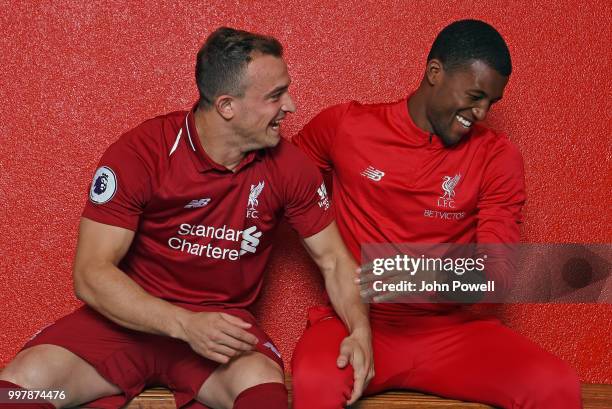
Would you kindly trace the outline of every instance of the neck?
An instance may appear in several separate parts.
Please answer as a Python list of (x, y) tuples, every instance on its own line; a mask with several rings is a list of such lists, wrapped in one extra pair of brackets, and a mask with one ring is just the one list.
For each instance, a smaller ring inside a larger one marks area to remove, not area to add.
[(237, 135), (228, 127), (224, 120), (213, 112), (206, 111), (199, 108), (194, 113), (195, 124), (199, 139), (202, 146), (207, 155), (216, 163), (225, 167), (230, 170), (234, 170), (245, 156), (245, 151), (241, 149)]
[(427, 86), (423, 81), (408, 102), (408, 107), (409, 113), (415, 125), (419, 128), (426, 132), (433, 133), (433, 129), (427, 117), (426, 108), (426, 102), (428, 99), (429, 90)]

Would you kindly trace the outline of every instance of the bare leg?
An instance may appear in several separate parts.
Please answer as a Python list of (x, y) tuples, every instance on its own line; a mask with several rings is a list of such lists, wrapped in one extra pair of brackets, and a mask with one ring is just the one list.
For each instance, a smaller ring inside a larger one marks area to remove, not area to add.
[(43, 343), (21, 351), (0, 374), (0, 379), (19, 385), (26, 389), (41, 390), (39, 389), (65, 391), (66, 399), (50, 401), (58, 408), (70, 407), (94, 400), (101, 397), (118, 394), (122, 392), (119, 388), (106, 380), (89, 364), (84, 360), (66, 349), (58, 346)]
[(273, 360), (258, 352), (249, 352), (234, 359), (227, 364), (219, 367), (204, 383), (200, 389), (197, 396), (197, 400), (215, 409), (231, 409), (237, 396), (245, 390), (254, 386), (265, 383), (284, 383), (284, 375), (282, 369)]

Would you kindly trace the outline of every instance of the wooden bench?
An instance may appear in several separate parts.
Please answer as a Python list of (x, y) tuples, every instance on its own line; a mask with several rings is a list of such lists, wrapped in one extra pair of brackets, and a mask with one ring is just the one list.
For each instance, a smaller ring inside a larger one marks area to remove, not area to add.
[[(461, 409), (493, 409), (488, 405), (451, 400), (415, 392), (401, 391), (391, 391), (378, 395), (364, 398), (350, 408), (353, 409), (442, 409), (446, 408)], [(153, 388), (145, 391), (130, 402), (127, 409), (175, 409), (175, 404), (173, 396), (168, 390), (161, 388)], [(584, 409), (612, 409), (612, 385), (588, 384), (582, 384), (582, 390)], [(290, 389), (290, 382), (288, 378), (287, 384)]]

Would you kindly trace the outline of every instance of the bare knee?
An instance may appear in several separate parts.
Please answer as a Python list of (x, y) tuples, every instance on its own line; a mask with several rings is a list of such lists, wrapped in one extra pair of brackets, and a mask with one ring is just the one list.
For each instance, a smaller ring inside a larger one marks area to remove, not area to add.
[(198, 395), (198, 400), (223, 408), (232, 408), (234, 402), (236, 398), (241, 392), (254, 386), (266, 383), (284, 383), (284, 374), (280, 366), (263, 354), (256, 352), (245, 354), (225, 365), (219, 367), (203, 385)]
[(118, 388), (101, 377), (94, 368), (76, 355), (62, 347), (46, 344), (31, 347), (20, 352), (10, 364), (0, 373), (0, 379), (11, 382), (29, 390), (38, 390), (42, 389), (64, 391), (65, 397), (51, 401), (57, 407), (72, 406), (104, 396), (115, 394), (121, 392)]
[(230, 393), (233, 401), (242, 391), (254, 386), (265, 383), (284, 383), (284, 375), (282, 369), (271, 359), (260, 353), (254, 352), (242, 357), (235, 362), (233, 368), (230, 369), (232, 380), (229, 385)]
[(0, 379), (14, 383), (26, 389), (49, 389), (60, 386), (62, 380), (66, 375), (68, 368), (65, 362), (62, 362), (61, 353), (56, 346), (50, 345), (38, 345), (21, 351), (0, 374)]

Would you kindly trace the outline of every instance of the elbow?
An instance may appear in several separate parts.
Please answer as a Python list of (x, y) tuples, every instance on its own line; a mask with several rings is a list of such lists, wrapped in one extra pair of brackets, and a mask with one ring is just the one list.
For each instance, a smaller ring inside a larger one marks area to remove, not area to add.
[(76, 298), (88, 304), (90, 303), (91, 299), (91, 290), (89, 285), (87, 281), (87, 269), (81, 266), (77, 266), (75, 265), (73, 269), (73, 290)]
[(337, 262), (336, 257), (327, 257), (317, 261), (318, 266), (326, 282), (329, 282), (330, 279), (336, 278)]

